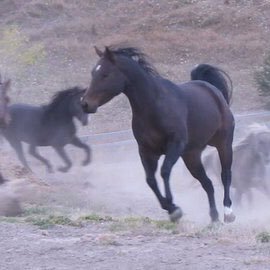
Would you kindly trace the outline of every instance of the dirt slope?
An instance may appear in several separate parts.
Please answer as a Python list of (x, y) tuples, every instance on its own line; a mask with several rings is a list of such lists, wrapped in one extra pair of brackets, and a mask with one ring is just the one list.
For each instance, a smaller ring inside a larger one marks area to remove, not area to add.
[[(167, 77), (178, 82), (188, 80), (191, 68), (197, 63), (206, 62), (217, 65), (225, 69), (232, 77), (234, 84), (234, 100), (233, 107), (235, 111), (243, 111), (261, 108), (262, 104), (253, 83), (253, 74), (255, 69), (260, 66), (265, 54), (269, 49), (270, 2), (265, 0), (251, 1), (253, 0), (230, 1), (229, 5), (224, 4), (224, 0), (180, 0), (160, 1), (156, 0), (142, 1), (118, 1), (114, 0), (104, 1), (77, 1), (59, 0), (51, 1), (29, 0), (1, 0), (0, 5), (0, 36), (2, 40), (0, 44), (1, 70), (11, 77), (14, 83), (12, 96), (14, 101), (26, 101), (32, 103), (45, 103), (52, 93), (71, 85), (88, 85), (90, 78), (90, 71), (97, 59), (94, 53), (93, 45), (102, 46), (121, 43), (138, 46), (144, 50), (151, 58), (154, 65)], [(92, 124), (90, 129), (94, 132), (99, 131), (123, 129), (129, 127), (130, 111), (129, 106), (125, 98), (120, 96), (102, 108), (99, 114), (93, 116)]]

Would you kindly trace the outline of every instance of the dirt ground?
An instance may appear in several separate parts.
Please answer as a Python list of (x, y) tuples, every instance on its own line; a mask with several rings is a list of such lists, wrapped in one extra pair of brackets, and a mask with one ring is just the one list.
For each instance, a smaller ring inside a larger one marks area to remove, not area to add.
[[(256, 269), (269, 269), (270, 259), (269, 227), (270, 217), (268, 209), (269, 198), (255, 192), (255, 204), (249, 204), (246, 197), (242, 207), (234, 207), (238, 219), (232, 224), (211, 226), (206, 195), (200, 186), (188, 173), (180, 161), (175, 168), (171, 180), (175, 201), (184, 210), (184, 218), (177, 224), (170, 223), (166, 213), (162, 211), (144, 179), (144, 173), (137, 154), (135, 141), (130, 140), (125, 142), (105, 144), (92, 144), (94, 155), (94, 162), (87, 167), (80, 167), (81, 152), (69, 147), (69, 152), (75, 162), (74, 166), (68, 174), (58, 173), (48, 175), (38, 161), (28, 158), (35, 174), (30, 174), (21, 170), (14, 156), (5, 144), (1, 147), (7, 159), (1, 163), (1, 170), (5, 176), (17, 172), (17, 176), (1, 188), (6, 197), (12, 192), (19, 200), (23, 209), (22, 215), (18, 217), (1, 217), (0, 222), (1, 256), (0, 269), (128, 269)], [(221, 221), (223, 217), (222, 200), (222, 189), (219, 183), (215, 183), (216, 197)], [(62, 162), (53, 155), (51, 149), (40, 149), (43, 156), (49, 156), (56, 166)], [(159, 184), (163, 185), (160, 177)], [(8, 159), (9, 167), (5, 163)]]
[[(79, 166), (84, 154), (79, 150), (68, 146), (68, 151), (75, 165), (69, 173), (48, 174), (39, 162), (27, 156), (33, 169), (33, 174), (23, 170), (13, 151), (3, 139), (0, 143), (0, 172), (10, 181), (0, 187), (0, 211), (14, 209), (20, 204), (20, 215), (15, 217), (0, 217), (0, 270), (22, 269), (26, 270), (121, 269), (222, 269), (226, 270), (239, 269), (270, 269), (270, 229), (269, 198), (255, 192), (255, 204), (249, 204), (246, 197), (242, 207), (234, 207), (237, 218), (234, 224), (210, 226), (207, 198), (201, 187), (189, 174), (180, 160), (173, 170), (171, 181), (175, 201), (184, 211), (183, 219), (177, 224), (169, 223), (167, 214), (161, 210), (156, 199), (147, 185), (132, 134), (126, 129), (130, 129), (131, 112), (126, 98), (121, 95), (102, 107), (97, 114), (92, 116), (89, 127), (79, 130), (80, 135), (93, 134), (89, 137), (82, 137), (93, 147), (93, 162), (87, 167)], [(35, 104), (47, 103), (52, 94), (69, 86), (77, 85), (88, 86), (91, 69), (97, 60), (92, 47), (121, 43), (138, 46), (149, 55), (152, 63), (167, 77), (175, 81), (188, 81), (191, 68), (197, 63), (206, 62), (220, 66), (231, 75), (234, 85), (232, 110), (238, 114), (264, 109), (267, 100), (259, 96), (253, 79), (254, 73), (260, 66), (269, 49), (270, 4), (268, 0), (231, 0), (228, 6), (223, 0), (117, 1), (82, 1), (0, 0), (0, 68), (3, 75), (12, 79), (11, 101)], [(237, 119), (236, 140), (244, 132), (248, 123), (270, 121), (267, 117)], [(222, 200), (223, 192), (219, 183), (215, 183), (216, 197), (221, 222), (223, 218)], [(57, 166), (62, 162), (49, 147), (39, 151)], [(99, 133), (123, 131), (116, 139), (114, 133), (108, 135)], [(158, 177), (159, 185), (163, 182)]]

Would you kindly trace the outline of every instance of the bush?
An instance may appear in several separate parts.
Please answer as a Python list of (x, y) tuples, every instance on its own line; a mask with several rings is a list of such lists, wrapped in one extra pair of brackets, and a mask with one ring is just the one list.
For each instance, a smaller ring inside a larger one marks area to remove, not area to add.
[(264, 60), (262, 68), (260, 71), (255, 72), (255, 81), (256, 83), (260, 94), (265, 96), (269, 96), (270, 94), (270, 52), (265, 60)]
[(265, 243), (269, 243), (270, 241), (270, 233), (268, 232), (263, 232), (259, 233), (256, 237), (256, 239), (258, 242)]

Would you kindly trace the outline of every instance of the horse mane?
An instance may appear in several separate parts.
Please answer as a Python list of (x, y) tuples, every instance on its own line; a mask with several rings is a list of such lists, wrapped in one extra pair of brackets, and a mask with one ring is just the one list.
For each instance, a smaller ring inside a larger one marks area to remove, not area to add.
[(160, 77), (160, 75), (159, 73), (153, 65), (149, 63), (147, 55), (145, 54), (139, 49), (135, 47), (129, 47), (117, 48), (110, 46), (109, 48), (111, 52), (115, 54), (115, 55), (119, 55), (127, 57), (138, 63), (143, 70), (150, 75), (154, 77)]
[(68, 107), (68, 106), (74, 97), (78, 95), (83, 95), (83, 94), (86, 90), (86, 89), (76, 86), (71, 88), (70, 88), (57, 92), (52, 98), (50, 103), (46, 105), (43, 105), (44, 110), (45, 114), (43, 115), (53, 115), (58, 112), (65, 111)]
[(225, 71), (218, 67), (207, 64), (200, 64), (195, 67), (191, 72), (191, 80), (201, 80), (206, 81), (214, 86), (221, 91), (226, 100), (229, 105), (232, 97), (232, 87), (233, 89), (232, 81), (230, 77)]

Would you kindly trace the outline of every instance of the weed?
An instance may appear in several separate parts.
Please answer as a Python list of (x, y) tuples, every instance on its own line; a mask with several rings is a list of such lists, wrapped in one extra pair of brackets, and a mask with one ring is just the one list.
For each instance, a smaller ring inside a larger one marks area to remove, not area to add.
[(259, 233), (256, 237), (257, 242), (264, 243), (269, 243), (270, 241), (270, 233), (265, 231), (266, 232), (263, 232)]

